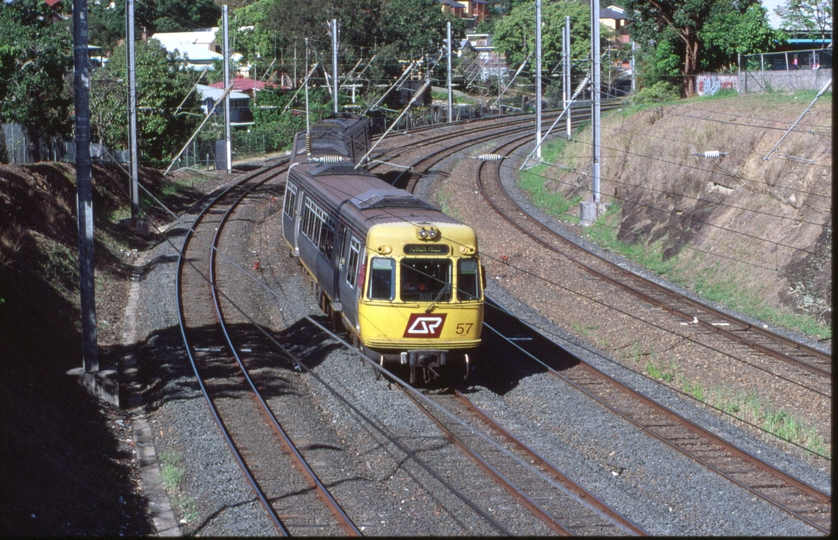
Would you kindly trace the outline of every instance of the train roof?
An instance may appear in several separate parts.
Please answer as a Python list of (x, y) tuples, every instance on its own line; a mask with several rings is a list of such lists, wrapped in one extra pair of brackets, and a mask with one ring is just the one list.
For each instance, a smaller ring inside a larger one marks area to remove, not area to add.
[(363, 230), (380, 223), (404, 222), (409, 223), (435, 222), (440, 223), (461, 223), (446, 215), (428, 202), (404, 190), (393, 187), (364, 169), (355, 170), (353, 165), (342, 163), (329, 163), (315, 164), (305, 163), (291, 169), (291, 178), (303, 185), (307, 192), (315, 192), (320, 200), (344, 214), (354, 223)]

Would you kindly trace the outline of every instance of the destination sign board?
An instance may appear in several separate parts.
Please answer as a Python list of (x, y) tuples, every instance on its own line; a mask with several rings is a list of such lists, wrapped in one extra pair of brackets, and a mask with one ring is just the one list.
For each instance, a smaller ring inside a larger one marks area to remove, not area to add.
[(444, 244), (407, 244), (404, 248), (404, 253), (407, 255), (447, 255), (449, 252), (449, 246)]

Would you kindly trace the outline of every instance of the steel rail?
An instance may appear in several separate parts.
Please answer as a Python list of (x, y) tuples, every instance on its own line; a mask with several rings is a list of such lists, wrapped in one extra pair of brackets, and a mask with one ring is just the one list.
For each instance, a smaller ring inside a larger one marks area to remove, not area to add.
[[(248, 482), (276, 528), (284, 536), (291, 536), (289, 532), (270, 503), (267, 496), (258, 484), (253, 473), (246, 463), (242, 454), (234, 442), (222, 419), (218, 410), (200, 374), (197, 362), (193, 353), (193, 349), (187, 336), (186, 324), (184, 315), (183, 298), (181, 294), (183, 268), (187, 261), (186, 252), (193, 235), (197, 236), (196, 225), (216, 202), (227, 193), (220, 194), (203, 210), (199, 214), (186, 234), (179, 255), (176, 276), (177, 305), (178, 319), (182, 337), (188, 357), (203, 395), (216, 423), (219, 427), (231, 453), (243, 472)], [(243, 179), (243, 183), (249, 179)]]
[(333, 515), (342, 529), (350, 536), (362, 536), (361, 532), (311, 468), (281, 425), (267, 402), (253, 380), (239, 353), (238, 349), (233, 342), (226, 323), (218, 294), (218, 287), (216, 281), (216, 256), (221, 235), (224, 227), (232, 213), (245, 197), (249, 195), (259, 184), (249, 188), (241, 194), (237, 200), (230, 205), (218, 226), (213, 238), (209, 264), (209, 271), (210, 284), (214, 307), (221, 328), (230, 350), (234, 356), (241, 372), (247, 381), (254, 395), (275, 431), (280, 437), (284, 447)]
[(556, 468), (552, 464), (513, 435), (459, 391), (455, 389), (454, 394), (472, 413), (503, 438), (512, 444), (528, 457), (536, 467), (545, 471), (577, 497), (585, 502), (607, 518), (639, 536), (644, 536), (648, 534), (638, 526), (608, 506), (591, 493), (576, 483)]
[[(686, 297), (630, 271), (589, 251), (580, 245), (557, 234), (515, 201), (498, 177), (500, 164), (496, 163), (494, 172), (497, 184), (504, 193), (506, 201), (514, 205), (516, 210), (528, 217), (527, 223), (540, 229), (551, 237), (583, 251), (618, 276), (609, 275), (571, 256), (519, 225), (516, 220), (508, 219), (509, 223), (537, 242), (551, 250), (564, 255), (570, 260), (592, 274), (628, 292), (685, 320), (692, 320), (706, 330), (712, 331), (740, 344), (831, 381), (831, 356), (811, 347), (758, 327), (710, 306)], [(488, 195), (482, 179), (482, 167), (489, 163), (482, 163), (478, 176), (478, 186), (485, 200), (501, 215), (508, 215)], [(737, 330), (727, 330), (720, 324), (732, 324), (738, 326)], [(771, 340), (775, 346), (758, 343), (758, 339)], [(832, 396), (813, 388), (809, 389), (826, 397)], [(517, 143), (513, 142), (499, 147), (495, 151)], [(804, 358), (814, 358), (816, 363), (807, 362)], [(679, 303), (691, 309), (679, 307)], [(797, 351), (800, 356), (792, 356)]]
[[(580, 358), (573, 357), (578, 363), (577, 367), (560, 372), (552, 366), (550, 361), (542, 360), (484, 320), (484, 326), (535, 362), (547, 369), (549, 373), (567, 383), (639, 429), (766, 501), (824, 533), (830, 533), (831, 496), (804, 482), (778, 469), (656, 402), (595, 368)], [(795, 509), (767, 491), (772, 489), (785, 493), (791, 492), (790, 497), (803, 501), (803, 509)], [(527, 324), (507, 314), (535, 336), (543, 339), (555, 348), (561, 348), (545, 338)], [(598, 393), (591, 383), (584, 380), (586, 376), (595, 380), (605, 389)], [(772, 483), (762, 484), (765, 480), (759, 473), (768, 474)], [(639, 417), (644, 414), (655, 419), (645, 422)], [(674, 428), (678, 430), (675, 435), (663, 433)], [(724, 454), (712, 459), (713, 454), (720, 451)], [(748, 481), (748, 475), (755, 474), (757, 478)], [(697, 448), (705, 457), (697, 456)], [(813, 514), (820, 517), (813, 518), (806, 514)], [(646, 407), (647, 411), (642, 411), (638, 407)], [(572, 354), (563, 349), (563, 354)]]
[(511, 496), (516, 499), (553, 531), (559, 535), (570, 536), (571, 532), (569, 531), (551, 515), (543, 509), (527, 495), (520, 490), (473, 450), (447, 427), (421, 403), (417, 400), (413, 394), (399, 386), (403, 393), (414, 402), (417, 407), (428, 418), (433, 421), (446, 437), (485, 472), (495, 483), (501, 487)]

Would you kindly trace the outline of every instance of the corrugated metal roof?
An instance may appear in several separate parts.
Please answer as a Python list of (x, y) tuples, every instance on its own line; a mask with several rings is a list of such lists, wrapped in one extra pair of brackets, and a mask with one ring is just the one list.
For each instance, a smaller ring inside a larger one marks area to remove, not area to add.
[[(216, 100), (222, 97), (224, 93), (224, 88), (216, 88), (209, 86), (197, 84), (196, 89), (201, 95), (203, 99), (211, 99)], [(246, 94), (233, 90), (230, 94), (230, 99), (250, 99), (250, 97)]]
[[(279, 86), (273, 83), (270, 83), (243, 77), (237, 77), (232, 79), (233, 86), (234, 90), (242, 91), (257, 90), (261, 90), (267, 87), (270, 88), (275, 88)], [(223, 82), (217, 82), (208, 86), (215, 88), (224, 88)]]

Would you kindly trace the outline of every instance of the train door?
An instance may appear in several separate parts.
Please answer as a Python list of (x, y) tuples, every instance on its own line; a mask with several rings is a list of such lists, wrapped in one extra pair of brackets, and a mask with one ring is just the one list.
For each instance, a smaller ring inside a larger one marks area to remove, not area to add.
[(342, 310), (345, 316), (352, 325), (357, 324), (359, 289), (364, 285), (358, 275), (362, 273), (362, 242), (349, 231), (345, 230), (341, 247), (338, 278)]
[(298, 242), (300, 227), (299, 211), (297, 206), (298, 194), (298, 189), (296, 185), (290, 182), (286, 182), (286, 189), (283, 213), (283, 232), (286, 240), (291, 247), (292, 256), (299, 257), (299, 244)]

